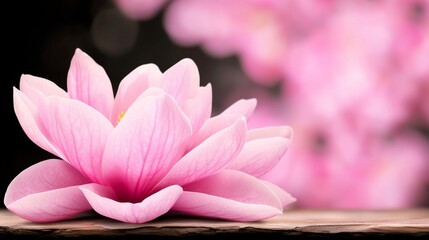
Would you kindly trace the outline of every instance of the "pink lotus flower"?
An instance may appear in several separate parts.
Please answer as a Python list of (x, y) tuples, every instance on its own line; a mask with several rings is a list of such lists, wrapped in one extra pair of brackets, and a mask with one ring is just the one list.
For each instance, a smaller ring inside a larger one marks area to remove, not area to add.
[(67, 93), (49, 80), (29, 75), (22, 75), (19, 90), (14, 87), (14, 107), (16, 115), (24, 131), (34, 143), (60, 158), (44, 160), (24, 170), (10, 183), (4, 198), (5, 206), (20, 217), (37, 222), (48, 222), (66, 219), (86, 211), (94, 210), (101, 215), (124, 222), (141, 223), (152, 220), (170, 211), (176, 211), (185, 214), (240, 221), (255, 221), (281, 214), (286, 206), (296, 200), (288, 193), (272, 183), (258, 178), (275, 166), (287, 150), (292, 138), (292, 130), (288, 125), (247, 130), (247, 119), (253, 112), (256, 106), (256, 99), (239, 100), (217, 116), (211, 117), (212, 92), (210, 84), (200, 88), (198, 68), (191, 59), (183, 59), (163, 73), (153, 64), (140, 65), (122, 80), (114, 97), (111, 83), (104, 69), (78, 48), (71, 62), (67, 80)]

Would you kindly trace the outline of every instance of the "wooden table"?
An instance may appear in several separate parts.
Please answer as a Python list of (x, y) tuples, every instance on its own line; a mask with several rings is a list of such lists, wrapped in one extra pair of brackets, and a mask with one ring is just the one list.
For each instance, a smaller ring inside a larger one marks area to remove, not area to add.
[(42, 224), (29, 222), (16, 216), (5, 209), (0, 209), (0, 239), (52, 239), (62, 237), (77, 239), (217, 239), (233, 239), (255, 237), (264, 238), (268, 240), (277, 239), (300, 239), (307, 237), (328, 238), (326, 237), (345, 238), (379, 237), (405, 236), (407, 240), (411, 238), (429, 239), (429, 209), (414, 209), (367, 211), (311, 210), (288, 210), (282, 215), (259, 222), (242, 223), (195, 218), (177, 215), (169, 215), (144, 224), (125, 224), (101, 217), (95, 214), (85, 214), (71, 220), (59, 222)]

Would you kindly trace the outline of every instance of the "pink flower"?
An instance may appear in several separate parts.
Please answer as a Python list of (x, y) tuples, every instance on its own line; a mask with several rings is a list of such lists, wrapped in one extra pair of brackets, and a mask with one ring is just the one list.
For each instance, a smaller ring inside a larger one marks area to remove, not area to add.
[(5, 194), (4, 203), (8, 209), (23, 218), (37, 222), (48, 222), (66, 219), (92, 209), (104, 216), (124, 222), (141, 223), (152, 220), (170, 211), (175, 211), (187, 214), (238, 221), (255, 221), (281, 214), (285, 206), (296, 200), (276, 185), (258, 178), (273, 168), (288, 149), (292, 136), (292, 129), (287, 126), (269, 127), (247, 130), (247, 120), (256, 106), (256, 99), (239, 100), (217, 116), (210, 117), (212, 100), (211, 84), (200, 88), (198, 68), (191, 59), (183, 59), (163, 73), (153, 64), (141, 65), (126, 76), (121, 82), (114, 97), (111, 83), (104, 69), (78, 48), (71, 62), (67, 80), (67, 93), (49, 80), (29, 75), (22, 75), (19, 90), (14, 87), (14, 107), (16, 115), (24, 131), (34, 143), (60, 158), (45, 160), (27, 168), (11, 182)]

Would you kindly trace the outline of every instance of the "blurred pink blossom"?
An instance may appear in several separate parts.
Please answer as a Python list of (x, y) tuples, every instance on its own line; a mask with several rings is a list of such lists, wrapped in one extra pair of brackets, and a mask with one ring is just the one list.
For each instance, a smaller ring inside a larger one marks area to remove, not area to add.
[[(365, 135), (352, 127), (344, 125), (344, 120), (312, 122), (317, 118), (308, 116), (304, 119), (287, 118), (294, 128), (295, 135), (293, 144), (279, 164), (271, 171), (262, 177), (279, 185), (301, 200), (296, 203), (295, 207), (302, 208), (355, 209), (388, 209), (420, 206), (423, 202), (426, 187), (429, 179), (428, 175), (429, 167), (428, 159), (429, 153), (429, 145), (426, 139), (420, 134), (410, 131), (399, 132), (395, 135), (386, 137)], [(259, 117), (254, 115), (248, 126), (256, 126), (260, 123), (251, 122)]]
[[(281, 64), (287, 52), (290, 41), (295, 37), (294, 20), (305, 26), (320, 23), (318, 18), (316, 21), (312, 13), (324, 18), (329, 12), (334, 1), (322, 1), (312, 2), (306, 1), (244, 0), (232, 1), (222, 0), (218, 1), (200, 0), (172, 1), (166, 9), (164, 23), (165, 28), (171, 38), (180, 45), (184, 46), (201, 45), (210, 55), (221, 57), (233, 54), (238, 56), (246, 73), (255, 81), (262, 84), (271, 85), (281, 80)], [(310, 19), (311, 23), (301, 20)]]
[(128, 17), (135, 20), (146, 20), (152, 18), (161, 11), (162, 8), (167, 4), (169, 0), (113, 0), (117, 7)]
[(296, 43), (291, 48), (284, 63), (285, 77), (285, 91), (284, 96), (295, 105), (299, 105), (306, 109), (311, 108), (320, 118), (333, 119), (347, 115), (350, 121), (355, 121), (355, 125), (363, 130), (386, 133), (408, 119), (412, 110), (411, 105), (416, 95), (416, 84), (410, 84), (408, 79), (403, 78), (397, 74), (397, 69), (393, 69), (391, 52), (397, 36), (393, 30), (395, 30), (383, 9), (362, 7), (358, 8), (353, 5), (349, 7), (344, 6), (341, 12), (332, 17), (324, 29), (301, 41)]

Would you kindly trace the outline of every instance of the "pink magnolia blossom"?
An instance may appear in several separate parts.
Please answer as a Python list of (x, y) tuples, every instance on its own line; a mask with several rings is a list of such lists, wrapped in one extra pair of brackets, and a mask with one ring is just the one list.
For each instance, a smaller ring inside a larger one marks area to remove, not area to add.
[(16, 115), (24, 131), (35, 144), (58, 157), (42, 161), (22, 171), (10, 184), (5, 195), (4, 202), (7, 208), (22, 218), (37, 222), (47, 222), (67, 219), (80, 213), (93, 210), (104, 216), (124, 222), (139, 223), (147, 222), (171, 211), (192, 215), (240, 221), (257, 221), (280, 214), (295, 198), (276, 185), (260, 178), (276, 165), (286, 152), (292, 140), (292, 129), (288, 126), (275, 126), (247, 130), (247, 118), (251, 116), (256, 106), (256, 99), (241, 99), (216, 116), (211, 117), (212, 92), (210, 84), (200, 88), (198, 68), (191, 59), (183, 59), (163, 73), (155, 64), (147, 64), (137, 67), (122, 80), (114, 97), (111, 83), (104, 69), (85, 53), (78, 48), (72, 59), (67, 78), (67, 92), (49, 80), (30, 75), (22, 75), (19, 89), (14, 88), (14, 107)]

